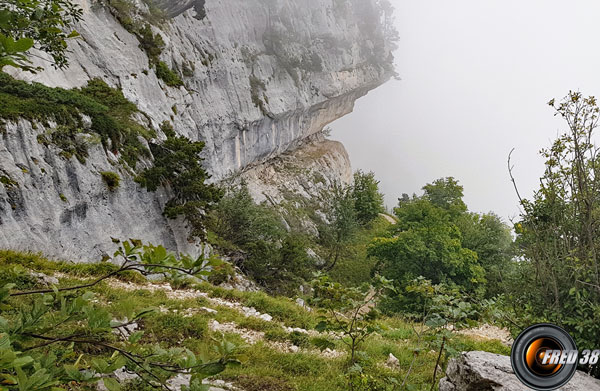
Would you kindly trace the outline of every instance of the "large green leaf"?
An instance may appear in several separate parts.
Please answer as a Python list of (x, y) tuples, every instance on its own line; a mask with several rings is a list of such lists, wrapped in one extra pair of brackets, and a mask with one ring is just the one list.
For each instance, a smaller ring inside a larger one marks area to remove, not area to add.
[(25, 52), (32, 48), (34, 44), (34, 40), (30, 38), (22, 38), (20, 39), (14, 43), (13, 50), (16, 52)]
[(116, 379), (112, 378), (104, 378), (103, 381), (104, 386), (110, 391), (119, 391), (121, 390), (121, 386), (119, 382)]

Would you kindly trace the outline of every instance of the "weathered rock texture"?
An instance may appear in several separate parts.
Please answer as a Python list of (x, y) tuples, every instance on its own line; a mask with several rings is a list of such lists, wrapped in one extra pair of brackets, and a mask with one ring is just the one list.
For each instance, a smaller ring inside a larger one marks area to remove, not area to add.
[[(156, 128), (163, 120), (171, 120), (177, 133), (206, 143), (204, 162), (216, 181), (252, 165), (260, 164), (304, 143), (305, 139), (321, 131), (323, 126), (352, 111), (355, 100), (388, 79), (391, 73), (390, 54), (373, 0), (188, 0), (158, 1), (172, 18), (153, 29), (164, 39), (165, 47), (160, 59), (180, 74), (185, 86), (175, 88), (167, 86), (157, 78), (135, 36), (124, 29), (101, 1), (79, 0), (86, 14), (77, 29), (82, 37), (71, 42), (70, 68), (66, 70), (49, 69), (36, 75), (17, 74), (21, 78), (67, 88), (83, 86), (92, 78), (98, 77), (118, 88), (146, 114)], [(116, 164), (117, 157), (92, 144), (87, 164), (58, 157), (55, 149), (37, 144), (36, 136), (47, 130), (23, 120), (9, 125), (0, 139), (0, 168), (19, 185), (0, 185), (0, 247), (47, 252), (53, 256), (85, 261), (95, 261), (104, 253), (113, 251), (109, 236), (120, 238), (134, 237), (157, 244), (162, 243), (175, 250), (193, 252), (194, 246), (188, 242), (185, 228), (180, 221), (168, 221), (160, 214), (167, 195), (160, 193), (148, 193), (133, 182), (130, 175)], [(114, 193), (107, 190), (98, 174), (102, 170), (119, 171), (124, 181)], [(325, 164), (344, 165), (348, 160), (341, 146), (335, 146)], [(335, 169), (347, 177), (349, 167)]]
[[(530, 389), (522, 384), (514, 374), (510, 361), (510, 357), (481, 351), (465, 352), (459, 357), (450, 361), (446, 373), (446, 377), (440, 380), (439, 391), (529, 391)], [(575, 391), (584, 390), (588, 391), (600, 390), (600, 381), (578, 371), (567, 385), (561, 388), (562, 391)]]
[(327, 222), (327, 212), (332, 190), (336, 186), (344, 186), (350, 184), (353, 179), (350, 161), (344, 146), (339, 142), (325, 139), (316, 136), (308, 140), (299, 148), (281, 155), (265, 163), (253, 166), (246, 170), (236, 179), (245, 181), (252, 196), (258, 202), (266, 202), (278, 208), (285, 222), (289, 226), (315, 236), (318, 236), (318, 223)]
[[(206, 142), (206, 163), (215, 177), (221, 178), (248, 165), (278, 155), (352, 110), (355, 100), (390, 77), (388, 55), (380, 27), (365, 22), (375, 9), (372, 0), (208, 0), (204, 7), (208, 16), (201, 20), (196, 19), (195, 8), (191, 7), (155, 31), (160, 33), (167, 45), (160, 59), (181, 73), (185, 86), (179, 88), (167, 87), (150, 68), (148, 57), (139, 47), (138, 39), (123, 28), (106, 8), (89, 0), (82, 0), (86, 18), (77, 28), (83, 38), (71, 41), (70, 67), (63, 71), (49, 69), (41, 74), (21, 76), (52, 86), (80, 87), (93, 77), (101, 77), (112, 86), (122, 88), (125, 97), (132, 101), (157, 124), (170, 119), (178, 133)], [(181, 0), (169, 2), (170, 6), (185, 5), (193, 2)]]
[(245, 180), (254, 199), (258, 202), (266, 201), (273, 204), (278, 205), (291, 198), (298, 197), (306, 199), (318, 199), (331, 190), (336, 184), (347, 185), (352, 182), (352, 172), (350, 160), (344, 146), (339, 142), (315, 137), (299, 148), (281, 155), (263, 164), (253, 166), (244, 171), (240, 177)]

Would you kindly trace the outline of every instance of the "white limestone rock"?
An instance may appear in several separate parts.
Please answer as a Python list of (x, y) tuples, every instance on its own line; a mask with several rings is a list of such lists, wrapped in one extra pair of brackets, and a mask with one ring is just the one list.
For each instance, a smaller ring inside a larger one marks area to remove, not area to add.
[[(124, 29), (104, 6), (94, 0), (78, 0), (84, 10), (84, 18), (76, 27), (82, 38), (70, 41), (69, 69), (59, 70), (50, 67), (37, 74), (12, 72), (19, 78), (67, 88), (84, 86), (91, 78), (100, 78), (119, 89), (146, 114), (154, 127), (166, 120), (172, 121), (176, 132), (191, 139), (205, 142), (205, 165), (216, 181), (257, 164), (261, 164), (303, 144), (307, 138), (320, 132), (325, 125), (352, 111), (355, 100), (387, 80), (392, 72), (389, 63), (390, 49), (382, 41), (382, 28), (375, 23), (371, 32), (366, 31), (365, 21), (376, 0), (348, 0), (343, 8), (335, 7), (335, 0), (207, 0), (204, 5), (206, 16), (202, 18), (190, 0), (169, 1), (168, 12), (177, 16), (155, 29), (167, 44), (160, 59), (174, 69), (190, 68), (192, 72), (182, 76), (185, 86), (176, 88), (167, 86), (157, 78), (135, 36)], [(163, 191), (149, 193), (134, 182), (131, 176), (117, 164), (118, 158), (97, 145), (90, 145), (90, 156), (85, 164), (59, 157), (56, 147), (39, 145), (37, 136), (48, 129), (22, 120), (6, 123), (6, 131), (0, 138), (0, 175), (7, 175), (19, 184), (14, 186), (0, 185), (0, 247), (29, 251), (42, 251), (48, 256), (86, 262), (97, 261), (104, 254), (113, 254), (115, 247), (110, 238), (134, 238), (165, 246), (169, 249), (196, 255), (202, 251), (195, 243), (190, 243), (184, 221), (165, 219), (161, 210), (171, 196)], [(342, 145), (327, 142), (321, 146), (303, 146), (305, 164), (331, 174), (326, 183), (338, 177), (342, 182), (351, 178), (350, 164)], [(260, 181), (285, 180), (285, 185), (301, 194), (310, 195), (315, 185), (303, 177), (286, 179), (250, 169), (249, 176), (260, 175), (253, 186), (257, 193), (277, 197), (273, 185), (263, 186)], [(114, 193), (107, 190), (99, 176), (100, 171), (117, 171), (122, 179), (121, 185)], [(328, 150), (314, 161), (309, 155), (321, 148)], [(307, 222), (306, 231), (316, 231), (314, 226)]]

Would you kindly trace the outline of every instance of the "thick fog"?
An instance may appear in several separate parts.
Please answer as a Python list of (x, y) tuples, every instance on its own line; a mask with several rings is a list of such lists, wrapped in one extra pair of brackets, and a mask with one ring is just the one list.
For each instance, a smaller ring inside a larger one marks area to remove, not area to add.
[(596, 1), (438, 0), (391, 0), (396, 9), (396, 23), (401, 38), (396, 56), (397, 68), (401, 81), (391, 81), (358, 101), (354, 113), (332, 124), (334, 138), (345, 143), (355, 169), (373, 170), (381, 182), (388, 206), (394, 206), (401, 193), (419, 193), (424, 184), (440, 177), (455, 176), (465, 187), (465, 199), (471, 210), (481, 212), (493, 211), (507, 219), (519, 215), (518, 202), (508, 175), (506, 158), (513, 147), (514, 173), (523, 196), (530, 197), (543, 171), (543, 162), (537, 151), (549, 145), (563, 125), (546, 103), (553, 97), (561, 98), (571, 89), (590, 95), (600, 95), (600, 3)]

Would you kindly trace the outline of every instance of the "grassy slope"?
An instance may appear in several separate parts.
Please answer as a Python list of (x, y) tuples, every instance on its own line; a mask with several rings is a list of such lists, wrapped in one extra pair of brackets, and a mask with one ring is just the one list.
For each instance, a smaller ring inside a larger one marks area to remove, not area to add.
[[(345, 390), (344, 371), (346, 363), (344, 356), (328, 359), (314, 347), (315, 337), (299, 337), (286, 331), (284, 327), (298, 327), (310, 330), (317, 323), (316, 314), (306, 311), (287, 298), (271, 297), (263, 293), (230, 291), (215, 287), (207, 283), (183, 290), (166, 291), (158, 285), (151, 285), (137, 274), (127, 274), (116, 280), (107, 280), (90, 289), (97, 295), (99, 305), (107, 307), (117, 318), (124, 317), (134, 309), (157, 307), (160, 311), (143, 320), (140, 325), (145, 331), (142, 343), (160, 343), (166, 346), (184, 346), (198, 353), (212, 354), (212, 338), (216, 332), (211, 330), (210, 324), (214, 319), (221, 323), (234, 323), (240, 329), (266, 333), (265, 339), (254, 344), (247, 343), (237, 334), (232, 334), (231, 339), (243, 346), (244, 365), (227, 370), (218, 377), (242, 386), (245, 391), (326, 391)], [(384, 318), (379, 321), (386, 331), (369, 339), (364, 348), (370, 359), (363, 364), (374, 376), (393, 376), (402, 380), (413, 357), (413, 350), (418, 347), (412, 325), (399, 318)], [(105, 274), (112, 266), (106, 264), (88, 265), (49, 261), (38, 254), (25, 254), (0, 250), (0, 284), (14, 282), (22, 290), (34, 288), (38, 282), (28, 274), (32, 270), (59, 277), (61, 286), (69, 286), (88, 278)], [(428, 389), (437, 353), (427, 349), (419, 354), (409, 381), (419, 389)], [(498, 341), (472, 339), (458, 335), (453, 343), (458, 350), (483, 350), (506, 354), (510, 351)], [(270, 322), (253, 317), (245, 317), (239, 309), (241, 305), (272, 315), (274, 320)], [(400, 366), (393, 370), (383, 365), (390, 352), (400, 359)], [(293, 343), (301, 346), (300, 351), (293, 353), (285, 350)], [(23, 307), (28, 305), (26, 298), (15, 303)], [(343, 351), (343, 346), (338, 340), (335, 351)], [(215, 309), (217, 313), (208, 313), (203, 307)], [(1, 315), (11, 317), (6, 312)]]

